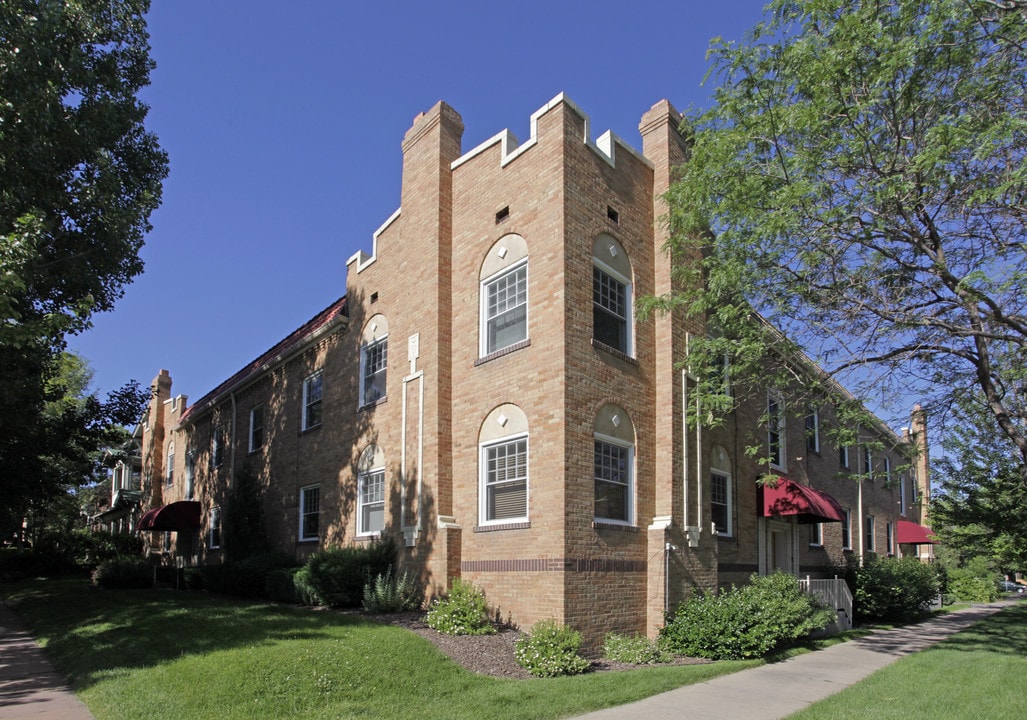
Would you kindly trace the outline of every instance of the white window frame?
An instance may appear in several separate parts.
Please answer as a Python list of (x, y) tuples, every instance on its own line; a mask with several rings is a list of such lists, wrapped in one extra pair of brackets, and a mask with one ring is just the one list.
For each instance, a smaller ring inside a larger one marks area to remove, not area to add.
[[(301, 411), (301, 429), (305, 431), (312, 428), (320, 426), (323, 420), (323, 390), (324, 386), (323, 371), (319, 370), (305, 378), (303, 384), (303, 399)], [(318, 396), (313, 400), (310, 398), (312, 386), (315, 380), (319, 380)], [(317, 408), (317, 422), (310, 422), (309, 415), (316, 404)]]
[(811, 523), (809, 526), (809, 545), (812, 547), (823, 547), (823, 523)]
[(171, 442), (168, 447), (166, 458), (165, 477), (165, 486), (170, 487), (174, 485), (174, 470), (175, 448), (174, 442)]
[[(480, 322), (479, 335), (480, 341), (479, 356), (484, 357), (496, 353), (525, 341), (528, 339), (529, 307), (529, 298), (528, 293), (529, 285), (528, 266), (527, 257), (515, 264), (496, 273), (480, 282)], [(524, 300), (507, 308), (502, 312), (490, 317), (489, 297), (490, 289), (498, 283), (510, 276), (523, 271), (524, 275)], [(523, 307), (523, 336), (518, 339), (500, 346), (490, 347), (490, 323), (500, 317), (518, 310)]]
[[(780, 394), (771, 392), (767, 397), (767, 420), (768, 424), (767, 435), (769, 464), (771, 468), (787, 472), (786, 414), (783, 399)], [(774, 457), (775, 433), (777, 437), (776, 443), (778, 450), (776, 463)], [(772, 405), (776, 406), (776, 410), (772, 410)]]
[[(635, 526), (635, 450), (634, 445), (618, 439), (601, 434), (595, 432), (593, 447), (593, 468), (595, 464), (595, 443), (603, 443), (626, 451), (626, 469), (627, 479), (626, 483), (615, 483), (625, 485), (626, 500), (625, 505), (625, 519), (604, 517), (595, 514), (595, 494), (593, 490), (593, 510), (594, 520), (606, 524), (614, 524), (630, 526)], [(596, 477), (593, 471), (593, 488), (597, 482), (607, 482), (613, 485), (614, 481)]]
[(889, 520), (886, 524), (886, 550), (888, 555), (892, 557), (895, 553), (894, 532), (894, 524)]
[[(522, 433), (501, 438), (480, 444), (479, 449), (479, 526), (485, 526), (527, 522), (529, 518), (530, 490), (530, 448), (528, 434)], [(489, 468), (488, 453), (490, 449), (512, 445), (524, 441), (524, 474), (523, 478), (525, 499), (523, 516), (496, 518), (489, 519), (489, 500), (491, 488), (503, 484), (511, 484), (520, 480), (497, 482), (489, 483)]]
[(710, 473), (711, 484), (710, 489), (711, 507), (714, 503), (713, 477), (716, 476), (724, 481), (726, 499), (726, 503), (715, 503), (725, 505), (726, 513), (726, 531), (716, 530), (718, 535), (724, 537), (731, 537), (734, 535), (733, 520), (733, 495), (732, 478), (731, 474), (721, 469), (711, 468)]
[(870, 514), (866, 514), (864, 521), (864, 536), (863, 540), (865, 552), (876, 552), (875, 523), (874, 515)]
[(851, 465), (850, 458), (850, 445), (839, 445), (839, 459), (841, 467), (845, 469), (850, 469)]
[[(818, 409), (814, 407), (809, 407), (806, 417), (806, 444), (807, 450), (819, 454), (821, 450), (820, 435), (820, 426), (819, 413)], [(812, 420), (812, 428), (810, 426)]]
[(597, 258), (593, 257), (593, 269), (597, 270), (623, 286), (625, 298), (625, 314), (623, 318), (625, 329), (624, 348), (617, 347), (596, 338), (595, 327), (595, 316), (596, 308), (600, 308), (604, 312), (614, 317), (621, 317), (609, 308), (595, 300), (595, 277), (593, 273), (593, 332), (592, 337), (605, 346), (609, 347), (630, 357), (634, 357), (633, 334), (633, 288), (631, 280)]
[[(320, 485), (310, 485), (299, 489), (298, 528), (298, 538), (299, 542), (319, 541), (320, 537)], [(308, 515), (317, 515), (317, 533), (313, 535), (305, 534), (306, 525), (305, 520)], [(312, 511), (307, 509), (307, 495), (313, 492), (316, 493), (317, 509)]]
[[(362, 407), (373, 404), (385, 399), (387, 395), (388, 349), (388, 333), (361, 345), (360, 352), (360, 368), (359, 405)], [(368, 356), (371, 351), (379, 348), (383, 348), (382, 367), (374, 373), (368, 374)], [(378, 377), (382, 378), (380, 384), (383, 391), (372, 397), (367, 397), (368, 381), (374, 379), (372, 386), (378, 387)]]
[(227, 446), (227, 432), (224, 424), (212, 425), (211, 440), (210, 469), (221, 467), (224, 463)]
[(875, 480), (873, 466), (873, 454), (869, 445), (864, 445), (862, 449), (862, 458), (864, 475), (868, 480), (872, 482)]
[(903, 476), (899, 480), (900, 494), (900, 515), (904, 517), (907, 515), (907, 477)]
[[(357, 500), (357, 536), (379, 536), (384, 528), (385, 522), (385, 496), (387, 488), (384, 467), (375, 467), (359, 473), (358, 477)], [(368, 529), (365, 517), (366, 511), (380, 506), (382, 514), (382, 527), (377, 529)], [(380, 499), (368, 502), (365, 497), (369, 480), (377, 480), (380, 475), (381, 495)]]
[[(248, 452), (252, 453), (263, 448), (266, 441), (266, 435), (265, 431), (266, 425), (266, 419), (263, 404), (251, 408), (249, 415)], [(255, 431), (259, 428), (261, 436), (259, 445), (254, 443)], [(259, 426), (255, 425), (255, 419), (259, 413), (260, 421)]]
[(208, 549), (221, 549), (221, 508), (218, 506), (213, 506), (210, 511), (208, 529)]
[(890, 486), (892, 478), (892, 473), (891, 462), (890, 457), (885, 456), (883, 460), (883, 469), (885, 485)]
[(844, 512), (844, 519), (842, 525), (842, 538), (841, 538), (843, 550), (852, 550), (852, 536), (851, 509), (845, 507)]

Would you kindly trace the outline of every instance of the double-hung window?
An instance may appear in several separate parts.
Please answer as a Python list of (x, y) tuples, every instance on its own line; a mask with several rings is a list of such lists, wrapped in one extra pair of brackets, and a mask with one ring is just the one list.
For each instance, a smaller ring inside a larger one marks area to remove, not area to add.
[(264, 406), (260, 405), (251, 409), (250, 413), (249, 436), (249, 452), (254, 452), (263, 447), (264, 441)]
[(165, 484), (169, 487), (174, 484), (174, 476), (175, 450), (174, 443), (170, 443), (168, 447), (165, 472)]
[(768, 448), (770, 467), (785, 470), (786, 466), (785, 427), (785, 417), (783, 405), (781, 398), (775, 394), (769, 394), (768, 398), (767, 411), (768, 435)]
[(806, 443), (807, 451), (815, 453), (820, 453), (820, 439), (819, 414), (816, 408), (810, 407), (806, 416)]
[(527, 436), (505, 440), (483, 446), (481, 450), (482, 485), (481, 500), (481, 512), (482, 524), (523, 521), (528, 518), (528, 479)]
[(318, 486), (310, 486), (300, 489), (299, 506), (300, 510), (299, 523), (299, 541), (313, 541), (319, 539), (319, 520), (320, 502)]
[(723, 471), (711, 470), (710, 475), (710, 485), (712, 520), (716, 531), (719, 535), (728, 536), (732, 535), (732, 507), (731, 479), (729, 475)]
[(848, 469), (850, 466), (849, 450), (849, 446), (843, 444), (838, 446), (839, 454), (839, 463), (842, 468)]
[(521, 342), (527, 339), (527, 261), (486, 280), (482, 284), (482, 341), (481, 355), (488, 355)]
[(844, 509), (844, 518), (841, 529), (842, 533), (842, 545), (843, 549), (852, 549), (851, 536), (851, 511), (848, 509)]
[(865, 516), (864, 526), (865, 542), (865, 550), (868, 552), (875, 552), (875, 529), (874, 516), (869, 514)]
[(874, 481), (872, 452), (869, 446), (865, 445), (863, 447), (863, 470), (866, 477), (869, 481)]
[(303, 403), (302, 430), (307, 430), (320, 425), (322, 421), (323, 372), (319, 371), (305, 379), (303, 387)]
[(360, 402), (361, 406), (372, 404), (380, 400), (386, 396), (388, 336), (385, 336), (363, 345), (361, 355), (361, 375)]
[(593, 264), (593, 337), (599, 342), (624, 354), (631, 355), (630, 338), (630, 305), (629, 286), (626, 280), (615, 276), (611, 271)]
[(823, 546), (823, 532), (822, 523), (811, 523), (809, 526), (809, 546)]
[(210, 512), (209, 519), (209, 538), (208, 547), (211, 549), (217, 549), (221, 547), (221, 507), (213, 507)]
[(358, 535), (365, 535), (378, 534), (383, 530), (385, 517), (385, 471), (381, 468), (362, 472), (358, 477)]
[(224, 463), (227, 447), (227, 435), (225, 425), (217, 425), (212, 430), (211, 441), (210, 468), (220, 468)]
[(633, 522), (633, 468), (634, 460), (632, 447), (603, 438), (596, 438), (594, 442), (594, 518), (598, 520), (629, 524)]

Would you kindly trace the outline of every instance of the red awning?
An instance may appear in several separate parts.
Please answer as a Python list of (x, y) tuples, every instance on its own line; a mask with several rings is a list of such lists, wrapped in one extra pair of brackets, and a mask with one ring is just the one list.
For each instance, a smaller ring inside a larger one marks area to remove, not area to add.
[(164, 506), (147, 511), (140, 520), (137, 529), (141, 531), (175, 531), (196, 528), (200, 528), (200, 503), (196, 501), (177, 501)]
[(827, 493), (779, 476), (773, 485), (768, 484), (759, 486), (759, 503), (760, 517), (796, 516), (799, 523), (808, 524), (826, 522), (845, 522), (845, 512), (836, 500)]
[(899, 520), (897, 524), (897, 540), (899, 544), (936, 544), (937, 541), (931, 528), (906, 520)]

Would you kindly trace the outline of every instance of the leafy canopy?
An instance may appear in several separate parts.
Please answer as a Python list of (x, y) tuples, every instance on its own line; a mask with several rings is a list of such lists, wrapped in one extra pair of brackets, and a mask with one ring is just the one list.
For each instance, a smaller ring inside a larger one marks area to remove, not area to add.
[[(733, 384), (772, 374), (780, 385), (796, 381), (794, 366), (767, 361), (802, 351), (861, 398), (882, 405), (918, 394), (929, 411), (945, 413), (957, 392), (979, 391), (994, 422), (1027, 462), (1027, 294), (1027, 163), (1027, 3), (978, 0), (776, 0), (743, 44), (713, 40), (709, 53), (717, 86), (714, 107), (686, 118), (692, 156), (668, 195), (674, 257), (703, 257), (702, 262), (677, 264), (678, 292), (650, 301), (648, 308), (679, 309), (705, 316), (718, 333), (690, 347), (700, 369), (718, 366), (711, 359), (729, 353)], [(781, 333), (771, 332), (754, 319), (761, 316)]]

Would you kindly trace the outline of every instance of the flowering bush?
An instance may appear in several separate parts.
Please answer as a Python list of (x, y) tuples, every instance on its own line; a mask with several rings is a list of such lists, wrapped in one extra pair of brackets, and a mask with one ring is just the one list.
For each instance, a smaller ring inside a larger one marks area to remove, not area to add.
[(603, 653), (604, 658), (617, 662), (636, 664), (652, 664), (669, 662), (674, 658), (671, 654), (662, 649), (657, 642), (640, 635), (630, 636), (611, 633), (605, 639)]
[(541, 621), (535, 625), (529, 634), (517, 640), (515, 644), (515, 656), (519, 664), (536, 677), (552, 677), (579, 674), (589, 670), (590, 662), (578, 654), (581, 643), (581, 634), (551, 619)]
[(489, 617), (488, 606), (483, 592), (472, 584), (456, 578), (450, 592), (447, 596), (435, 599), (432, 603), (426, 619), (428, 626), (440, 632), (452, 635), (480, 635), (496, 633), (496, 629)]

